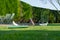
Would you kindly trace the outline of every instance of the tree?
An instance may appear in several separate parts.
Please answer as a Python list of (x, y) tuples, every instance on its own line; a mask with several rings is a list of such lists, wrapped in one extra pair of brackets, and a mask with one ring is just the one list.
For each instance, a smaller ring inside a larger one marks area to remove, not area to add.
[(24, 20), (25, 22), (29, 20), (30, 20), (33, 25), (34, 25), (34, 23), (32, 19), (32, 15), (33, 17), (32, 12), (32, 7), (28, 4), (21, 1), (21, 15), (23, 16), (21, 16)]
[(10, 14), (15, 13), (15, 15), (14, 19), (16, 20), (17, 19), (18, 20), (20, 16), (20, 6), (19, 8), (20, 5), (19, 0), (0, 0), (0, 15), (6, 15), (8, 12)]

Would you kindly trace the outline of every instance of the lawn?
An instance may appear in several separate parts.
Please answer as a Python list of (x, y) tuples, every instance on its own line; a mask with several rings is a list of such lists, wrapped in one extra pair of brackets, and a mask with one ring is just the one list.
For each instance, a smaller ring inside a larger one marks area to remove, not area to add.
[(26, 27), (22, 26), (24, 27), (18, 26), (13, 27), (3, 26), (4, 27), (0, 26), (0, 30), (46, 30), (50, 31), (48, 30), (53, 31), (60, 31), (60, 26), (27, 26)]
[(60, 40), (60, 26), (34, 26), (22, 27), (7, 27), (9, 26), (3, 27), (5, 26), (2, 27), (1, 25), (0, 30), (0, 40)]

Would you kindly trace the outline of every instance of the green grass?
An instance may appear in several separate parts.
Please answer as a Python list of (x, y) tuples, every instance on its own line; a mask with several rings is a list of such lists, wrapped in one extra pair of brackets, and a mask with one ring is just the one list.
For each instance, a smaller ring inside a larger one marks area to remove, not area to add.
[(60, 23), (49, 23), (48, 26), (60, 26)]
[(8, 26), (4, 27), (0, 26), (0, 40), (60, 40), (60, 26), (29, 26), (25, 28), (26, 27), (22, 28), (24, 27), (18, 27), (20, 28), (16, 27), (15, 28), (13, 27), (9, 28)]
[(45, 30), (56, 31), (60, 31), (60, 26), (34, 26), (22, 27), (6, 27), (8, 26), (4, 27), (2, 27), (1, 25), (0, 30)]
[(13, 30), (9, 31), (0, 31), (0, 40), (60, 40), (60, 31), (49, 31), (37, 30), (29, 30), (25, 31), (21, 30)]

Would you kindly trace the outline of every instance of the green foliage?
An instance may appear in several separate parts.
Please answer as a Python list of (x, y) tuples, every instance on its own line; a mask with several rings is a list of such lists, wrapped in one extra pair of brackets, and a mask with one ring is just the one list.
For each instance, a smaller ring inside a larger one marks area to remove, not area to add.
[(22, 2), (21, 1), (21, 6), (22, 10), (21, 8), (22, 11), (22, 15), (20, 16), (22, 16), (24, 20), (30, 20), (28, 19), (32, 18), (32, 8), (29, 4)]
[(55, 19), (54, 16), (55, 15), (51, 12), (50, 11), (49, 18), (50, 23), (54, 23)]
[(19, 0), (0, 0), (0, 15), (6, 15), (8, 13), (12, 13), (10, 14), (15, 13), (15, 18), (17, 19), (20, 15), (20, 8), (19, 4), (20, 6)]
[[(33, 15), (34, 21), (38, 22), (40, 21), (41, 22), (47, 22), (48, 20), (48, 18), (50, 10), (46, 9), (33, 7), (33, 13), (34, 17)], [(36, 21), (36, 20), (37, 20), (38, 21)]]
[[(24, 19), (27, 20), (32, 17), (34, 21), (35, 23), (40, 22), (47, 22), (48, 21), (50, 23), (56, 23), (54, 22), (59, 23), (60, 21), (60, 15), (58, 11), (51, 10), (42, 8), (36, 7), (32, 7), (28, 4), (23, 2), (21, 2), (21, 8), (22, 12), (21, 10), (22, 14), (21, 12), (22, 15), (21, 15), (23, 19), (24, 21)], [(33, 15), (34, 16), (32, 16), (32, 15)]]
[(50, 23), (59, 23), (60, 21), (60, 15), (58, 11), (46, 9), (37, 7), (36, 7), (31, 8), (33, 9), (33, 18), (34, 22), (47, 22), (48, 21)]
[(33, 18), (34, 22), (38, 22), (41, 18), (41, 9), (39, 8), (34, 7), (32, 8), (33, 12)]
[(41, 20), (40, 18), (41, 22), (48, 22), (48, 18), (50, 10), (46, 9), (42, 9), (41, 12)]
[(6, 13), (6, 6), (5, 2), (7, 1), (3, 0), (0, 0), (0, 15), (2, 15)]

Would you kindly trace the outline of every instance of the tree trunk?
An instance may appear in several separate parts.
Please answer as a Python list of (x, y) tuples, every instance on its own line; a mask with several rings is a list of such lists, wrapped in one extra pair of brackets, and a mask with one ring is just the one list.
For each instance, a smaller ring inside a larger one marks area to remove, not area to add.
[(31, 17), (30, 20), (33, 26), (34, 25), (36, 24), (34, 22)]

